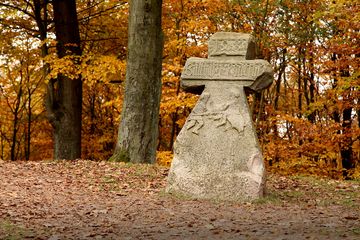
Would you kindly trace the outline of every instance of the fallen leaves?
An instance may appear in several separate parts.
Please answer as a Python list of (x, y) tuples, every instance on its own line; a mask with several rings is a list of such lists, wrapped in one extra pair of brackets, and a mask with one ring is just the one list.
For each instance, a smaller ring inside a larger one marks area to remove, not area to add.
[(302, 177), (281, 177), (274, 175), (269, 176), (267, 197), (258, 202), (240, 203), (216, 203), (208, 201), (177, 199), (163, 193), (168, 169), (152, 165), (139, 165), (120, 163), (99, 162), (79, 160), (75, 161), (3, 163), (0, 167), (0, 238), (22, 239), (27, 237), (41, 239), (187, 239), (196, 237), (198, 239), (271, 239), (289, 238), (300, 239), (311, 238), (322, 239), (343, 238), (345, 234), (349, 239), (359, 237), (360, 232), (359, 215), (360, 206), (359, 183)]

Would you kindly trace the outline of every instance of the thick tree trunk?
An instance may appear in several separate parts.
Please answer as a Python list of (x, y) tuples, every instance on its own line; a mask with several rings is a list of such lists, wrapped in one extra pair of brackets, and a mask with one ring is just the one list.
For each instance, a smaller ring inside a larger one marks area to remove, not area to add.
[(130, 161), (136, 163), (140, 162), (153, 163), (156, 158), (156, 150), (158, 134), (158, 127), (159, 111), (161, 88), (161, 71), (163, 42), (161, 28), (161, 16), (162, 0), (134, 0), (130, 2), (128, 51), (125, 88), (125, 96), (115, 153), (110, 159), (114, 161)]
[[(60, 74), (57, 79), (50, 81), (48, 89), (47, 106), (50, 121), (54, 129), (54, 159), (75, 159), (81, 157), (81, 121), (82, 99), (82, 82), (80, 78), (72, 79)], [(59, 58), (69, 55), (77, 56), (81, 55), (79, 31), (76, 10), (76, 5), (75, 0), (69, 0), (65, 1), (59, 0), (52, 1), (54, 13), (55, 28), (57, 44), (57, 53)]]

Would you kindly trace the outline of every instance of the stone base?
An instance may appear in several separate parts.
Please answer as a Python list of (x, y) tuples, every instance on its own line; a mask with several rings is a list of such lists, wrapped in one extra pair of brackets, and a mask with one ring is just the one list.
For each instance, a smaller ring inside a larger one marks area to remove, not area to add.
[(264, 174), (262, 177), (249, 171), (237, 171), (235, 170), (221, 174), (219, 173), (223, 170), (220, 168), (216, 173), (214, 172), (210, 173), (210, 169), (202, 169), (202, 173), (197, 172), (195, 173), (184, 166), (175, 159), (173, 160), (178, 163), (173, 165), (173, 168), (170, 172), (168, 178), (168, 184), (166, 190), (166, 192), (178, 195), (186, 196), (190, 198), (199, 199), (206, 199), (220, 201), (234, 201), (239, 202), (252, 201), (258, 199), (263, 196), (264, 192), (265, 180)]
[(177, 156), (174, 157), (171, 169), (168, 178), (168, 184), (165, 192), (183, 195), (191, 198), (202, 199), (208, 199), (226, 201), (251, 201), (259, 198), (263, 196), (266, 177), (262, 165), (262, 159), (260, 154), (255, 154), (249, 158), (245, 167), (241, 167), (240, 164), (235, 162), (232, 165), (227, 158), (216, 159), (205, 155), (199, 160), (194, 167), (194, 161), (185, 161)]
[[(243, 89), (228, 82), (225, 86), (227, 92), (233, 93), (225, 96), (221, 93), (225, 91), (214, 84), (206, 87), (200, 99), (177, 138), (174, 147), (174, 156), (168, 178), (168, 185), (165, 191), (186, 195), (192, 198), (238, 201), (250, 201), (263, 196), (265, 181), (265, 170), (261, 151), (248, 109), (247, 102)], [(224, 106), (218, 106), (216, 102), (225, 102)]]

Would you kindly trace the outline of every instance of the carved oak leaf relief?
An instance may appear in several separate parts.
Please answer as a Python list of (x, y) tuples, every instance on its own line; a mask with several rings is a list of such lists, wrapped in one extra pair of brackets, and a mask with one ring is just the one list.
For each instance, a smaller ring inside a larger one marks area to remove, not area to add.
[(227, 131), (232, 129), (236, 130), (239, 134), (243, 133), (245, 125), (243, 118), (240, 113), (239, 105), (240, 105), (239, 101), (240, 93), (241, 89), (236, 87), (230, 89), (229, 93), (230, 100), (223, 104), (215, 104), (211, 97), (209, 93), (203, 93), (200, 98), (198, 103), (194, 109), (189, 119), (189, 123), (186, 130), (191, 130), (192, 133), (199, 135), (199, 131), (205, 124), (205, 120), (211, 120), (215, 123), (217, 128), (220, 127), (224, 127), (224, 130)]

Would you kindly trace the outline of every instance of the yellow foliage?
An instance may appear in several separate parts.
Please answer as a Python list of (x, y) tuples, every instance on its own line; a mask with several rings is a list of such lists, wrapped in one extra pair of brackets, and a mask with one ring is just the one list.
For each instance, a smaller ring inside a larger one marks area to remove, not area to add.
[(124, 81), (125, 75), (126, 64), (124, 60), (119, 60), (116, 56), (112, 55), (94, 55), (88, 54), (90, 55), (83, 56), (82, 60), (81, 69), (82, 76), (86, 83), (92, 85), (98, 82), (108, 83), (113, 80)]
[(44, 58), (44, 61), (50, 65), (51, 66), (51, 70), (49, 74), (47, 76), (47, 80), (53, 79), (57, 78), (59, 74), (63, 75), (71, 79), (76, 79), (80, 77), (81, 75), (81, 67), (79, 63), (81, 62), (81, 58), (78, 56), (71, 55), (63, 57), (64, 58), (57, 58), (57, 57), (53, 55), (49, 55)]
[(360, 180), (360, 166), (359, 166), (355, 168), (352, 174), (352, 178), (356, 180)]
[(158, 164), (162, 166), (168, 166), (168, 168), (171, 164), (171, 160), (172, 162), (173, 155), (171, 151), (158, 151), (157, 154), (156, 160), (157, 164)]
[(119, 60), (113, 55), (97, 55), (87, 54), (89, 55), (77, 56), (66, 56), (62, 58), (58, 58), (53, 55), (49, 55), (44, 58), (44, 61), (50, 65), (51, 69), (50, 74), (47, 75), (47, 80), (52, 79), (56, 79), (59, 74), (61, 74), (71, 79), (76, 79), (81, 76), (84, 81), (88, 84), (93, 84), (99, 82), (103, 82), (108, 83), (112, 80), (117, 80), (122, 81), (124, 80), (126, 65), (124, 60)]

